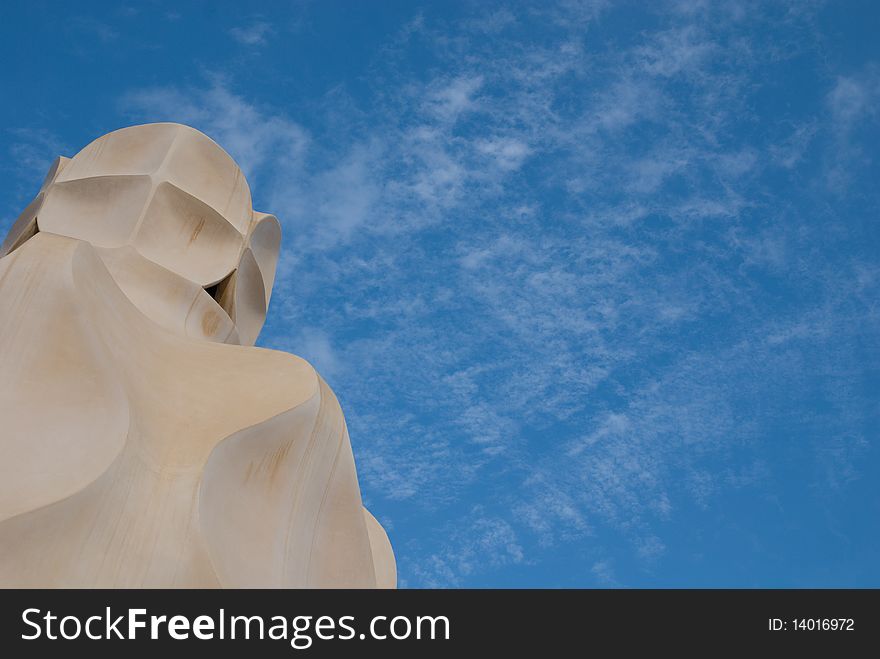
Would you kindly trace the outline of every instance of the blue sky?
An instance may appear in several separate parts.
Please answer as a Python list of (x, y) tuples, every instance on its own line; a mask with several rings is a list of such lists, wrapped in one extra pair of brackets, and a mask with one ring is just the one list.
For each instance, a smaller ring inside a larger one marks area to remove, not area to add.
[(880, 191), (880, 10), (874, 2), (487, 3), (339, 2), (290, 3), (146, 2), (131, 5), (33, 2), (4, 4), (0, 40), (0, 230), (5, 231), (36, 190), (54, 155), (69, 155), (104, 132), (135, 123), (170, 120), (191, 124), (213, 137), (237, 159), (248, 175), (257, 209), (277, 214), (284, 229), (283, 256), (262, 344), (309, 358), (334, 388), (346, 412), (365, 502), (390, 532), (403, 587), (880, 586)]

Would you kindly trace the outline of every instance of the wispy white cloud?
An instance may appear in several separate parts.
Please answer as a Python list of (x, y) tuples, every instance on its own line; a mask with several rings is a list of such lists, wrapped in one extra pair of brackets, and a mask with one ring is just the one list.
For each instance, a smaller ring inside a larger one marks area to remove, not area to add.
[(462, 578), (489, 568), (496, 568), (507, 565), (524, 563), (525, 557), (514, 529), (506, 520), (488, 514), (482, 507), (476, 506), (457, 524), (449, 529), (448, 539), (440, 552), (433, 554), (413, 567), (414, 576), (427, 587), (454, 587), (462, 585)]
[(838, 77), (828, 96), (828, 103), (831, 111), (835, 129), (842, 132), (850, 131), (855, 123), (868, 116), (876, 115), (877, 111), (876, 99), (880, 89), (880, 80), (874, 74), (863, 77), (844, 76)]
[(864, 70), (855, 75), (839, 76), (825, 98), (831, 121), (831, 147), (826, 167), (826, 183), (831, 190), (840, 194), (846, 194), (853, 176), (853, 171), (866, 166), (871, 160), (871, 155), (866, 152), (863, 140), (858, 137), (859, 130), (867, 125), (877, 126), (880, 115), (877, 109), (880, 99), (880, 72), (876, 63), (870, 63)]
[(635, 49), (635, 56), (646, 73), (663, 77), (678, 75), (686, 75), (700, 70), (716, 47), (715, 43), (706, 37), (696, 25), (691, 24), (661, 32), (648, 43)]
[(479, 90), (483, 83), (483, 78), (479, 76), (458, 76), (449, 81), (441, 80), (434, 84), (428, 92), (425, 106), (428, 113), (434, 115), (445, 123), (454, 122), (463, 114), (479, 107), (477, 96)]
[(120, 36), (119, 32), (106, 22), (94, 18), (82, 16), (72, 22), (70, 26), (73, 30), (97, 39), (105, 43), (109, 43), (117, 41)]
[(242, 44), (250, 46), (262, 45), (266, 43), (268, 38), (272, 34), (273, 29), (270, 23), (263, 21), (257, 21), (245, 26), (237, 26), (230, 29), (229, 34), (237, 41)]
[(0, 234), (5, 235), (5, 232), (25, 206), (36, 193), (55, 158), (59, 156), (69, 156), (74, 155), (64, 141), (48, 129), (27, 127), (29, 128), (6, 128), (7, 152), (3, 155), (1, 169), (13, 184), (16, 194), (14, 199), (6, 199), (0, 217)]
[(72, 155), (61, 139), (51, 132), (44, 129), (22, 128), (7, 129), (12, 136), (8, 154), (12, 169), (22, 178), (26, 177), (39, 182), (45, 174), (56, 157)]
[(297, 122), (278, 114), (264, 112), (231, 90), (222, 78), (215, 78), (207, 88), (187, 89), (172, 87), (157, 87), (130, 91), (119, 100), (122, 110), (139, 121), (174, 121), (191, 125), (201, 130), (223, 145), (235, 158), (253, 184), (260, 184), (262, 177), (271, 177), (272, 173), (281, 170), (287, 172), (299, 163), (308, 144), (308, 135)]
[(616, 578), (612, 560), (603, 560), (597, 561), (591, 566), (591, 571), (598, 583), (603, 586), (616, 587), (620, 586)]

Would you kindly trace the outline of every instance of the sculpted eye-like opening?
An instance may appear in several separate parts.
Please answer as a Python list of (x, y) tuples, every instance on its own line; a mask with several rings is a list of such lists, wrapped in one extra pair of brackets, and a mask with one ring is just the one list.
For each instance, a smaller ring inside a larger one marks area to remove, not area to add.
[[(219, 282), (211, 286), (205, 287), (205, 291), (222, 307), (224, 306), (224, 296), (231, 283), (236, 272), (234, 269), (232, 272)], [(231, 309), (226, 309), (228, 313)]]

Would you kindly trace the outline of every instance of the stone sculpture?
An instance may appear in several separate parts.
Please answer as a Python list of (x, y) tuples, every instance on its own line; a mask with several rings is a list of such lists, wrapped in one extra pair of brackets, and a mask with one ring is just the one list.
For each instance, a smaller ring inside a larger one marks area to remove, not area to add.
[(166, 123), (124, 128), (97, 139), (71, 159), (56, 159), (37, 196), (14, 224), (0, 252), (0, 587), (395, 587), (397, 571), (387, 534), (362, 504), (350, 442), (340, 405), (327, 385), (306, 361), (285, 353), (253, 347), (266, 316), (280, 245), (280, 226), (274, 216), (253, 211), (249, 187), (239, 167), (216, 143), (191, 127)]

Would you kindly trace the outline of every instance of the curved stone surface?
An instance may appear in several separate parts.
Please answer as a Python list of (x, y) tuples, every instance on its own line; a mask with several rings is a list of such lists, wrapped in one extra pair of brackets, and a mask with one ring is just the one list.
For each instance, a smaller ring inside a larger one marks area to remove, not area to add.
[(345, 418), (332, 391), (308, 363), (292, 355), (253, 347), (264, 321), (280, 246), (280, 228), (274, 216), (252, 211), (247, 182), (231, 158), (206, 136), (180, 124), (156, 124), (119, 130), (93, 142), (71, 160), (57, 159), (37, 196), (13, 226), (0, 251), (0, 413), (4, 423), (0, 449), (0, 587), (395, 587), (397, 573), (388, 536), (362, 504)]
[(377, 588), (394, 589), (397, 584), (397, 575), (396, 564), (391, 544), (383, 527), (365, 507), (364, 514), (370, 542)]

